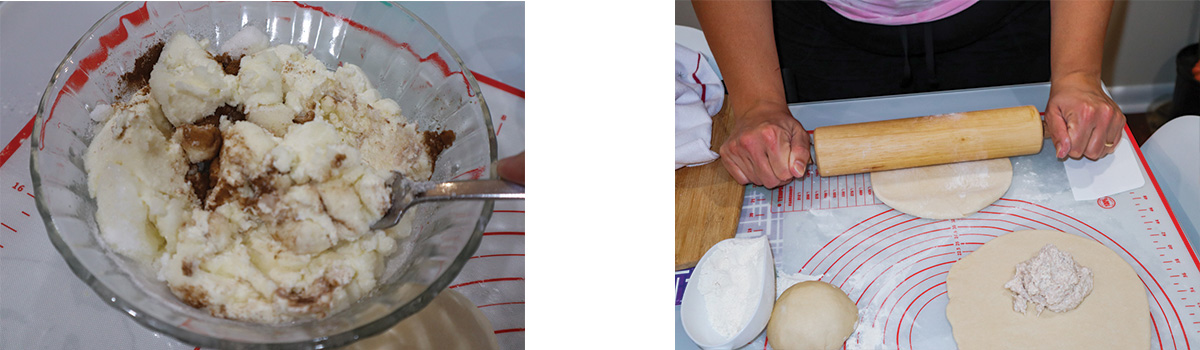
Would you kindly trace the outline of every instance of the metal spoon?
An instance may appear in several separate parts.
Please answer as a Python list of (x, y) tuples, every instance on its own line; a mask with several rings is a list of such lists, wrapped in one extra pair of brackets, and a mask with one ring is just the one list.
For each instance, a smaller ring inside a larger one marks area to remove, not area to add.
[(438, 182), (418, 182), (410, 180), (401, 173), (393, 172), (391, 206), (382, 218), (370, 227), (374, 230), (385, 229), (396, 225), (409, 207), (422, 202), (453, 200), (487, 200), (510, 199), (524, 199), (524, 186), (503, 180), (471, 180)]

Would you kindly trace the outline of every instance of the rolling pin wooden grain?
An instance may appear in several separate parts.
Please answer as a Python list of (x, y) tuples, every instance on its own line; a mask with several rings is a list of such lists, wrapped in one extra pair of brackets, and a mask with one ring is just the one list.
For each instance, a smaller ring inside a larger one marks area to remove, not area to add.
[(1042, 123), (1037, 110), (1032, 106), (1015, 107), (831, 126), (816, 128), (813, 133), (814, 159), (820, 176), (825, 177), (978, 160), (1034, 154), (1040, 152), (1043, 142)]
[[(734, 237), (744, 197), (745, 186), (738, 184), (728, 173), (719, 159), (713, 162), (695, 167), (687, 167), (676, 170), (675, 231), (675, 256), (676, 270), (693, 267), (708, 249), (722, 240)], [(715, 153), (731, 131), (733, 123), (732, 111), (727, 97), (724, 106), (713, 118), (713, 132), (711, 148)]]

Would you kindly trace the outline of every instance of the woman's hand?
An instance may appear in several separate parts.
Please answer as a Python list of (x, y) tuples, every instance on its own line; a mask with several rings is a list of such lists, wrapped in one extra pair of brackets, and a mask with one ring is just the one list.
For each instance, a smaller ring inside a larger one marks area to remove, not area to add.
[(1085, 157), (1095, 160), (1111, 153), (1121, 137), (1126, 120), (1116, 103), (1103, 92), (1100, 78), (1103, 42), (1113, 1), (1051, 1), (1051, 89), (1045, 115), (1046, 128), (1055, 144), (1057, 158), (1078, 158)]
[(1056, 148), (1058, 159), (1069, 157), (1075, 159), (1083, 157), (1095, 160), (1113, 152), (1122, 134), (1127, 119), (1115, 102), (1104, 93), (1100, 86), (1100, 78), (1079, 74), (1064, 76), (1051, 82), (1051, 89), (1045, 115), (1046, 127)]
[(735, 119), (735, 124), (728, 139), (721, 145), (719, 152), (723, 164), (732, 177), (741, 184), (751, 183), (771, 188), (777, 187), (804, 175), (810, 158), (809, 152), (810, 138), (800, 122), (793, 117), (785, 104), (766, 104), (752, 107)]
[(720, 67), (729, 93), (726, 103), (732, 104), (735, 119), (733, 129), (719, 151), (723, 165), (733, 178), (741, 184), (752, 183), (772, 188), (803, 176), (809, 159), (809, 136), (787, 108), (772, 24), (772, 4), (768, 1), (706, 1), (694, 0), (693, 6), (714, 56)]
[(499, 160), (496, 165), (498, 175), (503, 179), (522, 185), (524, 185), (525, 173), (525, 158), (524, 151), (523, 151), (517, 155), (516, 155)]

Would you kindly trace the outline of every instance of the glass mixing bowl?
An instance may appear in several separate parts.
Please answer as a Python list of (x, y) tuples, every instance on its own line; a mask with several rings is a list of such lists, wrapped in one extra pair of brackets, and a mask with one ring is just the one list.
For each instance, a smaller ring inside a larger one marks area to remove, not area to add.
[(433, 180), (492, 178), (496, 149), (489, 113), (477, 82), (458, 56), (434, 30), (399, 4), (350, 2), (323, 4), (264, 2), (243, 3), (149, 2), (123, 4), (100, 19), (72, 48), (54, 73), (39, 106), (32, 141), (31, 169), (38, 208), (52, 242), (71, 268), (102, 300), (149, 328), (197, 346), (224, 348), (322, 348), (338, 346), (379, 333), (420, 310), (453, 280), (478, 246), (494, 205), (489, 201), (434, 202), (412, 210), (414, 233), (400, 243), (400, 251), (389, 258), (377, 289), (347, 309), (319, 320), (279, 325), (254, 324), (213, 317), (178, 300), (148, 267), (112, 252), (100, 238), (95, 216), (97, 205), (89, 193), (83, 158), (98, 125), (88, 114), (99, 104), (110, 104), (119, 98), (121, 74), (132, 70), (136, 59), (149, 47), (178, 31), (210, 40), (212, 51), (248, 24), (264, 29), (272, 44), (299, 44), (332, 69), (345, 62), (359, 65), (382, 95), (396, 100), (409, 120), (418, 123), (420, 130), (453, 130), (458, 139), (437, 159)]

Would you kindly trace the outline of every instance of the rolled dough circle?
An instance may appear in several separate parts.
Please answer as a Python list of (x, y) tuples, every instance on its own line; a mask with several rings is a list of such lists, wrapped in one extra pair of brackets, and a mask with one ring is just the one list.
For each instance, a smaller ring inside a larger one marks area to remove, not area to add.
[(966, 217), (986, 207), (1000, 198), (1008, 189), (1012, 180), (1012, 166), (1008, 157), (985, 160), (892, 170), (871, 173), (871, 180), (874, 194), (878, 199), (894, 209), (910, 215), (931, 219), (950, 219)]
[[(997, 237), (952, 265), (947, 278), (948, 303), (946, 311), (958, 349), (1149, 349), (1151, 345), (1151, 322), (1146, 290), (1132, 267), (1110, 249), (1092, 240), (1056, 231), (1031, 230), (1013, 232)], [(1060, 250), (1069, 253), (1078, 264), (1093, 270), (1093, 290), (1076, 309), (1061, 313), (1045, 310), (1039, 315), (1030, 307), (1026, 315), (1013, 310), (1013, 298), (1004, 285), (1014, 275), (1016, 263), (1033, 258), (1045, 244), (1053, 244)]]
[(806, 281), (794, 285), (786, 290), (775, 303), (767, 328), (768, 342), (776, 349), (828, 350), (840, 348), (853, 331), (858, 318), (857, 307), (841, 289), (828, 283), (820, 281)]

